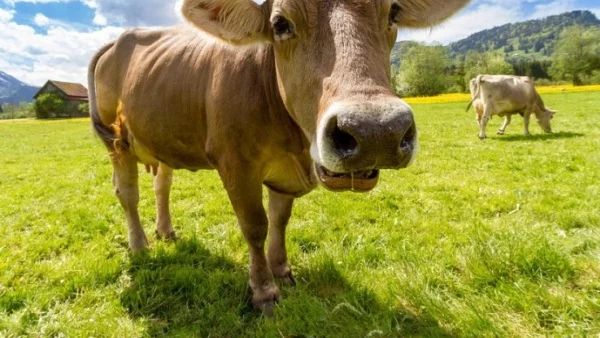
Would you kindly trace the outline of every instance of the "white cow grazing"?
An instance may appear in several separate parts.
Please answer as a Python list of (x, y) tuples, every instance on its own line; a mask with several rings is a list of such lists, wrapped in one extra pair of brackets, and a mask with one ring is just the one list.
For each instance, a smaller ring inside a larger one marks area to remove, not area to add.
[(537, 120), (541, 128), (548, 133), (552, 132), (550, 121), (556, 112), (546, 108), (543, 101), (537, 92), (532, 80), (528, 77), (505, 75), (479, 75), (470, 81), (470, 90), (472, 95), (472, 99), (467, 108), (467, 112), (473, 104), (477, 113), (477, 119), (480, 127), (479, 138), (486, 139), (485, 129), (489, 120), (494, 114), (505, 118), (504, 122), (498, 132), (500, 135), (504, 134), (506, 127), (510, 124), (512, 115), (519, 113), (524, 117), (524, 135), (529, 136), (529, 124), (531, 113), (535, 114)]

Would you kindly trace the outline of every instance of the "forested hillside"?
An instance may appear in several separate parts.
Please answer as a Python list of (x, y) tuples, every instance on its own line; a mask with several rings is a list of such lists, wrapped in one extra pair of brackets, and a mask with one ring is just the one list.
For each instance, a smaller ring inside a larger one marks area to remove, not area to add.
[(413, 41), (403, 41), (396, 44), (391, 55), (393, 84), (398, 94), (404, 96), (413, 96), (434, 95), (445, 92), (462, 92), (468, 90), (468, 81), (479, 74), (511, 74), (531, 77), (539, 84), (563, 83), (570, 82), (574, 85), (596, 84), (600, 83), (600, 21), (591, 11), (574, 11), (541, 19), (509, 24), (482, 31), (447, 46), (435, 45), (426, 45)]
[(473, 34), (467, 38), (451, 44), (449, 46), (451, 52), (456, 55), (465, 55), (469, 50), (484, 51), (494, 50), (509, 53), (518, 53), (521, 55), (529, 55), (532, 59), (541, 58), (547, 58), (551, 56), (554, 50), (554, 45), (560, 34), (565, 28), (577, 25), (585, 27), (596, 26), (600, 26), (600, 21), (594, 14), (589, 11), (574, 11), (559, 15), (551, 16), (546, 18), (505, 25), (486, 30)]
[[(600, 21), (591, 11), (574, 11), (541, 19), (509, 24), (478, 32), (462, 40), (452, 43), (448, 47), (451, 54), (455, 60), (464, 60), (464, 56), (470, 51), (498, 51), (504, 53), (508, 58), (536, 60), (541, 61), (549, 59), (554, 51), (555, 44), (559, 37), (561, 32), (566, 28), (578, 25), (583, 27), (600, 26)], [(412, 41), (401, 41), (396, 44), (392, 53), (392, 64), (399, 65), (403, 54), (416, 43)]]

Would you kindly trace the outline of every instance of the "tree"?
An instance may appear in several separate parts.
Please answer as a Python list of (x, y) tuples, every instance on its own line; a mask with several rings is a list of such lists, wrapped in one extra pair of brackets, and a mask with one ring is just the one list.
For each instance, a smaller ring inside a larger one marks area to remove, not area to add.
[(465, 58), (465, 64), (464, 68), (465, 72), (465, 88), (469, 88), (468, 84), (470, 80), (478, 75), (483, 74), (497, 75), (498, 74), (506, 74), (510, 75), (514, 74), (513, 68), (509, 62), (508, 63), (502, 53), (490, 51), (481, 53), (482, 52), (470, 51)]
[(450, 78), (446, 71), (450, 63), (446, 47), (440, 46), (428, 46), (417, 44), (410, 48), (401, 62), (400, 67), (400, 71), (395, 80), (398, 88), (398, 93), (402, 96), (432, 96), (442, 93), (447, 89), (451, 82)]
[(39, 95), (35, 101), (35, 106), (36, 118), (40, 119), (58, 116), (59, 114), (63, 112), (65, 105), (65, 101), (59, 96), (53, 93), (45, 93), (40, 95)]
[(580, 26), (574, 26), (564, 30), (556, 44), (556, 49), (552, 55), (553, 63), (550, 71), (554, 79), (572, 80), (573, 85), (577, 86), (589, 82), (589, 78), (593, 76), (594, 70), (600, 69), (600, 29), (593, 27), (586, 29)]

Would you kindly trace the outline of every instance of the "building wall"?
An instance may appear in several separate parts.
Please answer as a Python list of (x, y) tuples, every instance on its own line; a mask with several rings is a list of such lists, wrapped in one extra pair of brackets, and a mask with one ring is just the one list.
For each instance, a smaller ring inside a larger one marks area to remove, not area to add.
[(79, 105), (83, 103), (86, 103), (88, 101), (72, 100), (66, 100), (66, 110), (72, 118), (73, 117), (85, 117), (89, 116), (89, 112), (87, 111), (83, 112), (83, 113), (79, 111)]

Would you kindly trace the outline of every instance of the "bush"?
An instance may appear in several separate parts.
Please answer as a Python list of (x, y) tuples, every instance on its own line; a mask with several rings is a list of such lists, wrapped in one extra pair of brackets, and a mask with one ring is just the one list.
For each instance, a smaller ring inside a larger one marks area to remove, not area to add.
[(89, 114), (89, 103), (85, 102), (78, 105), (78, 111), (83, 114)]
[(38, 96), (34, 104), (35, 108), (36, 118), (41, 119), (59, 116), (64, 110), (65, 106), (65, 101), (59, 96), (53, 93), (45, 93)]
[(536, 79), (535, 81), (535, 85), (538, 86), (549, 86), (553, 84), (549, 79), (545, 79), (543, 78), (541, 79)]

